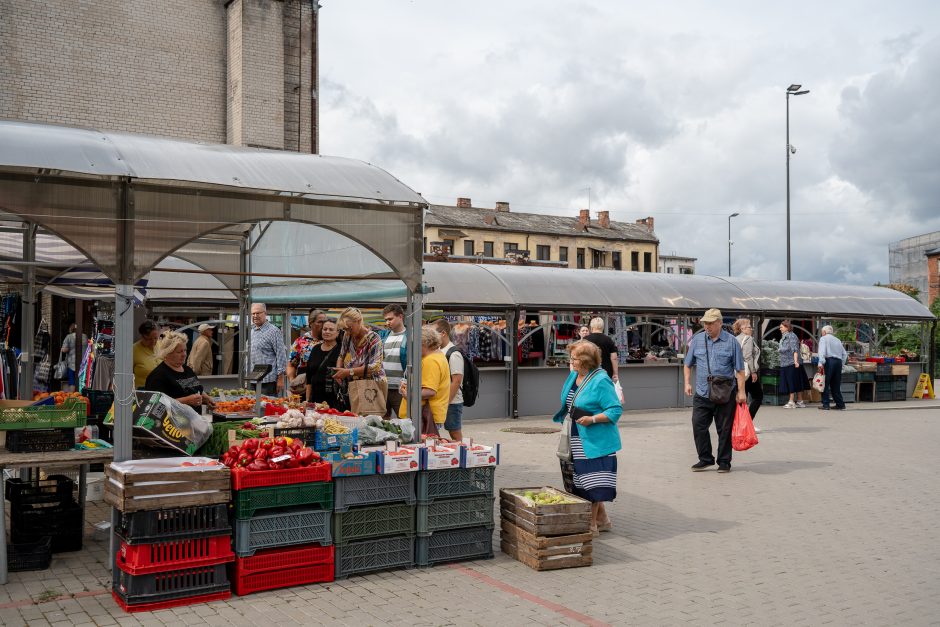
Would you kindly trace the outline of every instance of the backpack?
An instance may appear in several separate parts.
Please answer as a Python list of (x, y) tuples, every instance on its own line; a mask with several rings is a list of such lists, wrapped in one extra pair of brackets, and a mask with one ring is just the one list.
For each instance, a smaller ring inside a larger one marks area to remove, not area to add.
[(461, 388), (462, 395), (464, 400), (463, 404), (466, 408), (474, 405), (478, 395), (479, 389), (479, 370), (467, 356), (455, 346), (447, 351), (446, 356), (449, 364), (450, 357), (455, 351), (459, 352), (463, 360), (464, 366), (464, 373)]

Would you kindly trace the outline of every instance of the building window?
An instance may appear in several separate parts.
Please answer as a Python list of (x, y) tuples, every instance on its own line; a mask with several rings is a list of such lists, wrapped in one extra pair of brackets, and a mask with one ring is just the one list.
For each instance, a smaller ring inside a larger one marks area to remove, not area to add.
[(614, 270), (618, 270), (618, 271), (622, 269), (621, 265), (621, 253), (616, 251), (612, 253), (612, 263)]
[(578, 269), (585, 269), (585, 248), (576, 248), (576, 260)]
[(518, 252), (520, 246), (516, 243), (504, 243), (504, 254), (507, 254), (511, 252)]
[(423, 240), (423, 253), (427, 254), (427, 237), (424, 237)]
[(631, 270), (635, 272), (640, 271), (639, 264), (639, 252), (633, 251), (631, 254)]
[(652, 272), (652, 252), (644, 252), (644, 272)]
[(494, 257), (494, 242), (490, 241), (483, 241), (484, 249), (484, 256), (490, 258)]
[(694, 274), (693, 268), (689, 267), (680, 267), (680, 274), (690, 275)]
[(669, 266), (670, 267), (666, 267), (666, 273), (672, 274), (673, 272), (673, 267)]
[(454, 254), (455, 250), (455, 241), (452, 239), (443, 239), (443, 243), (447, 248), (447, 254)]
[(474, 244), (475, 244), (474, 240), (465, 240), (463, 244), (464, 244), (464, 256), (472, 256), (475, 254), (474, 249)]
[(559, 249), (559, 260), (566, 263), (568, 262), (568, 246), (561, 246)]
[(537, 260), (544, 261), (549, 261), (551, 258), (550, 250), (550, 246), (546, 245), (537, 245)]
[(606, 252), (596, 250), (592, 250), (592, 267), (597, 268), (606, 267)]

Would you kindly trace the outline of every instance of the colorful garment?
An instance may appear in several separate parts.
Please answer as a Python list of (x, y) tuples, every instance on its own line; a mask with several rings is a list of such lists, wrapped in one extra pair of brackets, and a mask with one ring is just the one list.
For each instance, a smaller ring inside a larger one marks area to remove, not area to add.
[(386, 374), (383, 367), (383, 346), (379, 335), (373, 331), (368, 331), (360, 343), (356, 345), (355, 340), (348, 334), (344, 336), (340, 352), (341, 368), (355, 368), (366, 366), (366, 376), (356, 378), (367, 378), (382, 381), (386, 380)]
[(311, 349), (322, 342), (312, 337), (311, 333), (307, 331), (295, 340), (291, 348), (288, 358), (289, 362), (300, 370), (305, 369), (310, 357)]

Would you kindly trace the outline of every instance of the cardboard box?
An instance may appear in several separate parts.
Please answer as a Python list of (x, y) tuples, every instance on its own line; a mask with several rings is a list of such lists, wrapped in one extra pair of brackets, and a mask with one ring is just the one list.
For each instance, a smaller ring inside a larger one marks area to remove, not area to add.
[(377, 452), (377, 469), (379, 474), (391, 474), (405, 472), (417, 472), (420, 468), (420, 453), (421, 449), (417, 447), (399, 447), (398, 451), (381, 450)]
[(487, 446), (474, 443), (475, 444), (465, 445), (461, 446), (461, 467), (466, 468), (494, 466), (499, 465), (500, 453), (500, 443), (493, 446)]
[(438, 444), (432, 449), (426, 446), (421, 447), (421, 461), (420, 468), (423, 470), (435, 470), (456, 468), (460, 468), (461, 458), (461, 446), (457, 444), (449, 445), (444, 445)]
[(370, 475), (376, 474), (377, 460), (377, 452), (373, 451), (369, 452), (361, 451), (359, 454), (365, 457), (358, 459), (343, 458), (343, 454), (338, 452), (329, 452), (323, 454), (323, 458), (331, 462), (332, 466), (332, 477), (348, 477)]

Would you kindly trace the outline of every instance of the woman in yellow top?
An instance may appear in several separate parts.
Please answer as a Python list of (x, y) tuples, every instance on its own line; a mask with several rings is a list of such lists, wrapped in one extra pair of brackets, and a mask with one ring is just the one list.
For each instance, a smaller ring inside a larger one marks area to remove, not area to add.
[[(445, 355), (439, 350), (441, 346), (441, 338), (439, 333), (430, 327), (423, 327), (421, 331), (421, 384), (422, 414), (425, 415), (429, 408), (433, 424), (428, 421), (422, 420), (422, 435), (439, 436), (439, 428), (445, 423), (450, 395), (450, 370)], [(403, 379), (400, 388), (403, 399), (407, 399), (407, 381)], [(407, 416), (407, 400), (402, 400), (400, 416)]]

